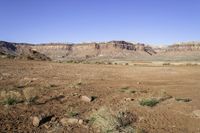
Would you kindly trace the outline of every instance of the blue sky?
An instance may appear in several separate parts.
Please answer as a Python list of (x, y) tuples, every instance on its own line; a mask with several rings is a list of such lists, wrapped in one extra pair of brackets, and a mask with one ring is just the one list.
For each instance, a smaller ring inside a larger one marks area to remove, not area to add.
[(122, 40), (141, 42), (159, 45), (170, 44), (175, 42), (190, 41), (200, 41), (200, 0), (0, 0), (0, 40), (19, 42), (39, 43), (48, 42), (78, 42), (99, 41)]

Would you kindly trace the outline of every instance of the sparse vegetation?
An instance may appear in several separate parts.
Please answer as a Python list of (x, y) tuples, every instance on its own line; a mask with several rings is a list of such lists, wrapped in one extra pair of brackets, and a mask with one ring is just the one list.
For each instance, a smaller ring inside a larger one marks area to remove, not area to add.
[(120, 112), (118, 113), (114, 112), (110, 109), (106, 107), (101, 107), (99, 110), (93, 113), (89, 120), (89, 124), (90, 123), (96, 128), (101, 129), (99, 130), (103, 133), (114, 132), (124, 131), (125, 132), (132, 133), (134, 130), (134, 128), (130, 126), (132, 122), (134, 122), (136, 120), (131, 113), (127, 112)]
[(141, 104), (139, 105), (152, 107), (158, 104), (159, 102), (160, 101), (154, 98), (150, 98), (152, 99), (144, 99), (139, 102)]
[(193, 101), (191, 99), (187, 98), (175, 98), (177, 102), (178, 101), (183, 102), (188, 102)]
[(168, 62), (164, 63), (163, 62), (163, 66), (169, 66), (171, 64)]
[(40, 90), (36, 88), (30, 87), (26, 88), (23, 90), (23, 93), (27, 103), (34, 103), (38, 98), (39, 93), (40, 95)]
[(71, 111), (68, 113), (69, 117), (75, 117), (79, 115), (79, 113), (75, 111)]
[(137, 92), (131, 88), (127, 87), (122, 87), (124, 88), (120, 88), (120, 92), (128, 93), (132, 93), (132, 94)]
[(97, 119), (95, 117), (91, 117), (88, 122), (91, 126), (95, 121)]
[(82, 82), (80, 81), (75, 85), (82, 85)]
[(1, 91), (0, 98), (2, 98), (1, 104), (2, 102), (2, 104), (11, 105), (16, 104), (23, 101), (23, 99), (20, 93), (16, 91)]
[(121, 88), (121, 90), (128, 90), (130, 88), (128, 87), (125, 87)]
[(50, 84), (50, 87), (56, 87), (58, 86), (54, 84)]
[(13, 105), (18, 103), (17, 99), (10, 97), (6, 98), (3, 102), (3, 104), (8, 105)]
[(132, 93), (136, 93), (136, 91), (134, 90), (129, 91)]

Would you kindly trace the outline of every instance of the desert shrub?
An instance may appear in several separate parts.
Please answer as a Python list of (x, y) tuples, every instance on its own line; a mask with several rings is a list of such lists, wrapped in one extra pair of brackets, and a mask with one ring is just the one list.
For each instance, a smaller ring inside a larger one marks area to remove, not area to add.
[(38, 97), (39, 93), (40, 95), (40, 90), (36, 88), (32, 87), (27, 87), (29, 88), (25, 88), (23, 91), (24, 96), (26, 100), (28, 103), (32, 103), (35, 102)]
[(58, 86), (54, 84), (50, 84), (50, 87), (56, 87)]
[(176, 101), (187, 102), (193, 101), (191, 99), (187, 98), (176, 98)]
[(133, 93), (137, 92), (133, 89), (128, 87), (122, 87), (121, 89), (120, 87), (120, 92), (129, 93)]
[(66, 63), (74, 63), (74, 61), (72, 60), (68, 60), (70, 61), (66, 61)]
[(68, 114), (69, 117), (75, 117), (79, 115), (79, 113), (75, 111), (70, 111)]
[(122, 87), (121, 90), (128, 90), (130, 88), (128, 87)]
[(8, 105), (13, 105), (18, 103), (17, 99), (10, 97), (6, 98), (3, 102), (3, 104)]
[(136, 93), (136, 91), (135, 90), (131, 90), (130, 93)]
[(16, 91), (11, 91), (5, 92), (7, 91), (1, 91), (0, 98), (2, 99), (2, 103), (4, 104), (11, 105), (16, 104), (23, 101), (23, 99), (20, 93)]
[(131, 113), (123, 112), (113, 112), (110, 108), (106, 107), (101, 107), (101, 108), (92, 114), (89, 120), (89, 123), (93, 125), (92, 126), (98, 129), (103, 133), (114, 132), (120, 132), (122, 131), (130, 133), (134, 131), (134, 127), (133, 129), (130, 125), (135, 120)]
[(151, 99), (144, 99), (139, 102), (141, 104), (139, 105), (152, 107), (158, 104), (159, 102), (159, 100), (153, 98)]
[(130, 125), (131, 123), (136, 121), (137, 120), (136, 116), (129, 112), (125, 111), (126, 112), (119, 112), (117, 116), (118, 121), (121, 127), (125, 127)]
[(159, 98), (159, 102), (160, 102), (173, 98), (172, 96), (168, 94), (164, 91), (165, 92), (161, 92), (161, 97)]
[(75, 85), (82, 85), (82, 82), (80, 81)]
[(164, 66), (169, 66), (171, 64), (169, 63), (163, 63)]
[(117, 120), (114, 116), (114, 115), (111, 110), (105, 107), (100, 108), (97, 112), (95, 112), (93, 113), (91, 117), (91, 118), (93, 121), (92, 123), (94, 127), (99, 129), (102, 131), (100, 132), (106, 133), (106, 132), (115, 130), (118, 125), (119, 124)]
[(129, 88), (130, 87), (122, 87), (121, 89), (120, 87), (120, 92), (127, 92)]

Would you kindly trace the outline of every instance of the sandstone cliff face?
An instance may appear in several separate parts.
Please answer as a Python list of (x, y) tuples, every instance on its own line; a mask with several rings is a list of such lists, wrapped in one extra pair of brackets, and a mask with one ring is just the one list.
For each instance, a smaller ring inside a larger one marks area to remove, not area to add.
[(200, 61), (200, 43), (196, 42), (183, 42), (185, 43), (174, 44), (167, 47), (160, 48), (156, 48), (155, 50), (157, 53), (154, 58), (153, 60), (170, 61)]
[(98, 43), (91, 43), (73, 44), (75, 45), (69, 44), (52, 44), (40, 45), (36, 45), (32, 46), (32, 49), (34, 49), (50, 57), (55, 60), (77, 59), (82, 59), (101, 58), (123, 58), (128, 57), (135, 56), (138, 54), (142, 54), (151, 56), (152, 55), (157, 53), (149, 46), (145, 46), (144, 44), (134, 44), (123, 41), (110, 41), (112, 42)]

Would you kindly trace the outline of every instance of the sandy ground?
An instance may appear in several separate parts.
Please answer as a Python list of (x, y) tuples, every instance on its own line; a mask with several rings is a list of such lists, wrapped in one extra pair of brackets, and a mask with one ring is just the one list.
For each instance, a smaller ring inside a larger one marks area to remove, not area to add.
[[(124, 110), (133, 113), (138, 119), (129, 125), (135, 128), (142, 129), (146, 132), (151, 133), (200, 133), (200, 115), (194, 112), (200, 110), (200, 66), (169, 66), (155, 67), (135, 66), (92, 64), (74, 64), (47, 62), (10, 60), (2, 59), (0, 61), (0, 81), (1, 101), (5, 100), (4, 94), (11, 91), (18, 92), (21, 98), (24, 99), (23, 90), (29, 87), (35, 88), (38, 92), (36, 102), (32, 104), (28, 104), (25, 102), (18, 103), (14, 105), (0, 105), (0, 132), (85, 132), (100, 132), (89, 123), (71, 125), (66, 127), (60, 124), (60, 120), (65, 117), (68, 117), (69, 111), (79, 112), (77, 117), (79, 119), (87, 120), (93, 112), (103, 107), (111, 108), (113, 111)], [(138, 103), (143, 99), (148, 98), (162, 98), (165, 94), (172, 97), (159, 102), (155, 107), (142, 106)], [(53, 115), (54, 120), (48, 121), (38, 127), (34, 127), (32, 124), (32, 117), (41, 115), (43, 114)], [(97, 98), (91, 102), (83, 102), (80, 97), (84, 95)], [(192, 99), (188, 102), (177, 101), (176, 98), (183, 98)], [(30, 93), (34, 95), (34, 91)]]

